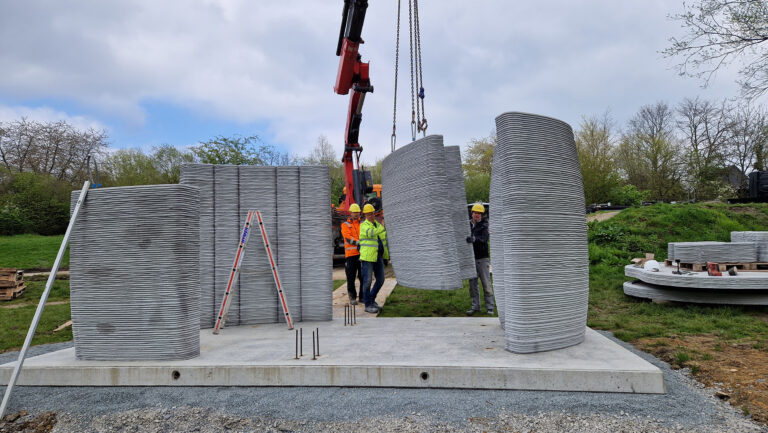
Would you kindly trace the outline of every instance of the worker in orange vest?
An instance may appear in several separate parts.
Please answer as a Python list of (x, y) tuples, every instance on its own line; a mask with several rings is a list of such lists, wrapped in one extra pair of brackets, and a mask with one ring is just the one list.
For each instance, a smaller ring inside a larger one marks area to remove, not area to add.
[[(363, 292), (362, 288), (363, 278), (360, 260), (359, 241), (360, 214), (361, 210), (358, 204), (354, 203), (349, 207), (350, 218), (345, 222), (341, 224), (341, 232), (344, 239), (345, 253), (345, 268), (347, 280), (347, 287), (350, 305), (356, 305), (358, 297), (361, 303), (363, 300)], [(356, 276), (360, 283), (359, 292), (355, 288), (355, 280)]]

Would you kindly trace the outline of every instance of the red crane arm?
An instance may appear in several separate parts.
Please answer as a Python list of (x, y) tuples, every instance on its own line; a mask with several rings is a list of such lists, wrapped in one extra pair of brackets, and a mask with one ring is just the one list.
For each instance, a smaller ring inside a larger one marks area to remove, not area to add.
[(345, 145), (342, 161), (344, 165), (346, 196), (343, 210), (347, 210), (354, 201), (355, 189), (353, 178), (355, 162), (359, 163), (359, 155), (363, 149), (359, 142), (359, 130), (362, 117), (362, 108), (366, 93), (374, 91), (369, 78), (369, 63), (361, 63), (361, 57), (358, 51), (360, 43), (365, 43), (360, 36), (368, 4), (368, 0), (345, 0), (338, 46), (336, 54), (340, 59), (334, 91), (342, 96), (351, 92), (345, 134)]

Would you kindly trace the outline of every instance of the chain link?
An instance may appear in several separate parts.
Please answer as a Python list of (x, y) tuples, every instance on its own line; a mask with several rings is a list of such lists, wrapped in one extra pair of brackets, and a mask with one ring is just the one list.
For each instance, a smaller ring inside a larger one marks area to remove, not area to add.
[(413, 0), (409, 0), (409, 33), (410, 47), (409, 51), (410, 57), (410, 75), (412, 116), (411, 121), (412, 137), (412, 141), (415, 141), (416, 137), (415, 129), (416, 123), (416, 108), (414, 86), (414, 47), (413, 6)]
[[(425, 98), (423, 80), (422, 55), (420, 37), (420, 23), (418, 9), (418, 0), (413, 0), (414, 4), (414, 13), (415, 35), (417, 54), (416, 58), (418, 63), (417, 67), (418, 81), (417, 87), (419, 90), (419, 97), (421, 105), (421, 114), (418, 126), (419, 131), (423, 132), (423, 136), (426, 136), (426, 130), (428, 126), (426, 116), (424, 105), (424, 96)], [(419, 110), (417, 99), (417, 114)]]
[(401, 0), (398, 0), (397, 19), (396, 41), (395, 70), (393, 114), (393, 120), (391, 140), (391, 152), (394, 152), (396, 141), (396, 128), (397, 106), (398, 70), (399, 72), (399, 47), (400, 27), (401, 5)]

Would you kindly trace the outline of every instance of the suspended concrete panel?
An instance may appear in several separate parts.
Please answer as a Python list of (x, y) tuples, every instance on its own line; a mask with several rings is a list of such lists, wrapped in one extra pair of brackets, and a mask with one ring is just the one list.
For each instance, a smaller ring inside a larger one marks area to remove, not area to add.
[(382, 167), (382, 202), (392, 264), (398, 283), (407, 287), (430, 290), (449, 290), (461, 288), (463, 284), (451, 208), (451, 200), (448, 196), (445, 153), (443, 147), (443, 136), (431, 135), (406, 145), (390, 154), (384, 159)]

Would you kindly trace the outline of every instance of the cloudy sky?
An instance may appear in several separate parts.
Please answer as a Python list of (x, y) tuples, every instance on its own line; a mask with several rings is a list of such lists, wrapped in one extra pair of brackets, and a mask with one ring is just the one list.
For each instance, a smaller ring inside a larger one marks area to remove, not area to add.
[[(307, 154), (322, 134), (342, 150), (348, 98), (332, 92), (338, 63), (335, 51), (343, 1), (339, 0), (294, 0), (76, 1), (0, 0), (0, 122), (23, 117), (42, 120), (65, 119), (78, 126), (106, 128), (114, 148), (145, 147), (166, 143), (185, 147), (218, 135), (259, 135), (265, 141), (297, 155)], [(465, 146), (470, 139), (489, 135), (496, 115), (506, 111), (525, 111), (561, 118), (576, 127), (583, 115), (598, 115), (609, 109), (619, 126), (641, 106), (661, 100), (673, 103), (698, 95), (709, 99), (738, 95), (732, 71), (722, 71), (707, 90), (695, 79), (679, 77), (673, 68), (675, 62), (660, 55), (670, 37), (681, 33), (680, 25), (666, 17), (682, 9), (680, 0), (487, 0), (472, 2), (456, 0), (421, 0), (420, 7), (426, 109), (430, 133), (443, 134), (447, 144)], [(366, 99), (360, 142), (365, 148), (362, 159), (372, 161), (389, 153), (393, 97), (396, 0), (371, 0), (363, 32), (362, 58), (370, 62), (375, 92)], [(407, 16), (404, 12), (398, 116), (398, 146), (410, 141), (409, 73), (407, 67)]]

